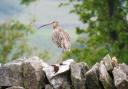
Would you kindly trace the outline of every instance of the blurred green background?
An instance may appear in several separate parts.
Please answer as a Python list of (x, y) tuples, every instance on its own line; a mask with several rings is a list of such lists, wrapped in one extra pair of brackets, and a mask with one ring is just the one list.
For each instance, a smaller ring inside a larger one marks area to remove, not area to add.
[[(13, 10), (13, 13), (9, 11), (5, 13), (4, 11), (8, 10), (7, 7), (2, 4), (0, 8), (0, 14), (2, 18), (0, 18), (1, 22), (0, 23), (0, 62), (3, 63), (16, 59), (20, 57), (27, 57), (36, 55), (49, 62), (49, 63), (53, 63), (61, 59), (65, 60), (66, 59), (71, 58), (76, 60), (77, 61), (84, 61), (91, 65), (101, 60), (106, 54), (110, 54), (112, 56), (116, 56), (119, 61), (119, 62), (123, 62), (128, 63), (128, 0), (18, 0), (18, 1), (14, 8), (10, 6), (11, 10)], [(62, 50), (57, 48), (51, 41), (51, 36), (52, 34), (51, 27), (44, 28), (45, 30), (36, 31), (38, 30), (36, 28), (42, 24), (48, 23), (49, 22), (53, 20), (58, 20), (60, 23), (64, 28), (71, 36), (72, 40), (72, 45), (71, 52), (63, 53), (62, 54)], [(3, 0), (4, 4), (5, 3), (9, 2), (9, 0)], [(14, 14), (18, 12), (18, 14)], [(14, 1), (16, 0), (11, 0)]]

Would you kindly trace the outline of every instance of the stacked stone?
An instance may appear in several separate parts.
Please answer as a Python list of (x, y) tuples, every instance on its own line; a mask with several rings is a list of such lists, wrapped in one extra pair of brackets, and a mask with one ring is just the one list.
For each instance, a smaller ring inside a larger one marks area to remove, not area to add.
[(87, 64), (83, 62), (77, 63), (72, 59), (67, 60), (62, 62), (62, 63), (51, 65), (49, 65), (46, 63), (41, 59), (37, 57), (28, 58), (20, 59), (17, 60), (9, 63), (4, 64), (0, 64), (0, 89), (128, 89), (128, 65), (124, 64), (118, 64), (116, 59), (115, 57), (111, 59), (112, 58), (108, 55), (106, 55), (102, 60), (100, 63), (96, 63), (95, 65), (90, 68), (89, 68)]

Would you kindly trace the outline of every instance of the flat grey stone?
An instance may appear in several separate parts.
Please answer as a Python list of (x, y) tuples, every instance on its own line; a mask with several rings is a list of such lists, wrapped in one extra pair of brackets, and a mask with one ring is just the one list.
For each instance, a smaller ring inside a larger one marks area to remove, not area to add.
[(99, 79), (98, 71), (99, 67), (99, 63), (96, 63), (88, 72), (87, 70), (86, 77), (86, 83), (87, 89), (95, 89), (93, 88), (98, 89), (102, 89)]
[(30, 58), (24, 61), (22, 65), (23, 69), (23, 84), (25, 88), (26, 89), (41, 89), (45, 87), (45, 83), (46, 77), (44, 71), (42, 70), (44, 66), (49, 66), (47, 64), (37, 57), (34, 57)]
[(109, 54), (105, 56), (102, 61), (103, 61), (103, 62), (105, 66), (107, 71), (112, 71), (113, 69), (112, 60)]
[(72, 63), (70, 66), (71, 71), (70, 69), (71, 73), (71, 77), (72, 85), (74, 89), (86, 89), (86, 81), (85, 74), (88, 70), (89, 69), (86, 63)]
[(104, 62), (101, 62), (99, 68), (99, 78), (104, 88), (105, 89), (114, 89), (114, 84), (112, 79), (107, 71), (107, 70), (104, 64), (102, 63)]
[(117, 89), (128, 89), (128, 74), (126, 73), (128, 73), (127, 69), (127, 65), (123, 64), (118, 65), (120, 66), (115, 67), (113, 71), (114, 81), (115, 85)]
[(0, 67), (0, 86), (23, 86), (22, 75), (22, 62), (11, 62), (6, 64), (5, 64)]
[(70, 60), (67, 60), (61, 63), (62, 64), (57, 64), (49, 66), (43, 68), (43, 72), (44, 71), (46, 75), (48, 80), (53, 87), (55, 89), (71, 89), (70, 77), (69, 73), (71, 72), (69, 72), (70, 68), (70, 64), (74, 62), (72, 59), (68, 59)]

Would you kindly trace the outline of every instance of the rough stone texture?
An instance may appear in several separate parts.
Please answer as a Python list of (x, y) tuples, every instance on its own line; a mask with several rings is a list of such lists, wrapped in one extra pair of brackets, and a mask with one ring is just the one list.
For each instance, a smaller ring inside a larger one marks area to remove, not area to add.
[(44, 82), (45, 78), (45, 75), (42, 69), (43, 68), (43, 64), (45, 64), (47, 67), (47, 64), (46, 64), (41, 60), (37, 57), (33, 57), (31, 58), (30, 58), (24, 61), (22, 65), (23, 67), (23, 81), (25, 89), (43, 89), (41, 88), (45, 87), (45, 80)]
[(18, 86), (12, 86), (14, 87), (5, 88), (8, 89), (25, 89), (25, 88)]
[(99, 78), (104, 88), (105, 89), (114, 89), (113, 84), (114, 86), (112, 79), (107, 71), (107, 70), (104, 64), (102, 63), (104, 62), (101, 62), (99, 68)]
[(45, 72), (48, 79), (51, 85), (56, 89), (71, 89), (70, 77), (69, 72), (70, 67), (69, 67), (71, 63), (75, 62), (71, 59), (69, 60), (62, 62), (64, 63), (58, 64), (57, 64), (43, 68), (44, 72)]
[(23, 86), (22, 77), (22, 62), (18, 62), (14, 61), (15, 62), (8, 63), (4, 65), (3, 64), (0, 68), (0, 86)]
[(53, 89), (53, 87), (51, 85), (47, 84), (46, 86), (45, 84), (45, 89)]
[(54, 88), (55, 89), (72, 89), (71, 83), (70, 80), (70, 76), (69, 78), (70, 74), (69, 76), (68, 72), (65, 72), (65, 73), (54, 76), (50, 81), (50, 82)]
[(100, 83), (98, 76), (98, 73), (99, 63), (96, 63), (86, 74), (86, 83), (87, 89), (95, 89), (93, 88), (98, 89), (102, 89)]
[(114, 81), (116, 82), (114, 82), (117, 89), (128, 89), (128, 73), (127, 75), (128, 71), (128, 68), (127, 70), (128, 65), (122, 64), (114, 68), (113, 73), (114, 77)]
[(120, 69), (124, 71), (123, 72), (127, 74), (128, 77), (128, 65), (127, 65), (123, 63), (124, 64), (119, 64)]
[(71, 73), (71, 78), (72, 84), (74, 89), (86, 89), (86, 81), (85, 74), (89, 68), (88, 68), (87, 64), (83, 63), (73, 63), (70, 65)]
[[(76, 63), (71, 59), (65, 61), (59, 64), (49, 65), (41, 60), (37, 57), (27, 58), (19, 59), (15, 61), (8, 63), (0, 65), (0, 89), (128, 89), (128, 65), (124, 64), (118, 64), (117, 59), (114, 58), (112, 61), (114, 62), (114, 70), (112, 67), (110, 57), (108, 54), (107, 56), (103, 58), (103, 59), (100, 63), (97, 63), (88, 70), (88, 68), (86, 64), (84, 63)], [(109, 75), (110, 73), (111, 75), (111, 76)], [(22, 87), (17, 87), (20, 86)]]
[(110, 55), (109, 54), (107, 55), (103, 58), (103, 62), (105, 66), (107, 71), (112, 71), (113, 69), (112, 61)]

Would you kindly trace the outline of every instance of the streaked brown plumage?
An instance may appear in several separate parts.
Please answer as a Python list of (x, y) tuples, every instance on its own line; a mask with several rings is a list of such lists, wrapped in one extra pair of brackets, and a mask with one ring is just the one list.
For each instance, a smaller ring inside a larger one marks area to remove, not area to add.
[(51, 24), (53, 28), (53, 34), (52, 39), (54, 43), (59, 47), (57, 48), (63, 48), (64, 51), (70, 51), (71, 44), (70, 43), (70, 37), (68, 33), (64, 31), (57, 21), (53, 21), (52, 23), (41, 26), (40, 28), (44, 26), (49, 25)]

